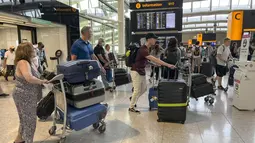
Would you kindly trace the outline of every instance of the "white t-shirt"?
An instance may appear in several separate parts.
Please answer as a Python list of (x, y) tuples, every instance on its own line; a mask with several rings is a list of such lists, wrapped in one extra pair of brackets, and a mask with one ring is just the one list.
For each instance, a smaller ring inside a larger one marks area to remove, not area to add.
[(222, 55), (221, 56), (224, 60), (224, 61), (220, 60), (217, 56), (217, 64), (222, 66), (226, 66), (226, 62), (225, 61), (227, 61), (231, 53), (229, 47), (227, 47), (223, 45), (222, 45), (218, 47), (217, 51), (217, 55), (220, 54), (218, 55)]
[(15, 56), (15, 52), (10, 53), (12, 52), (9, 51), (6, 51), (5, 56), (4, 56), (7, 60), (6, 61), (6, 65), (14, 65)]

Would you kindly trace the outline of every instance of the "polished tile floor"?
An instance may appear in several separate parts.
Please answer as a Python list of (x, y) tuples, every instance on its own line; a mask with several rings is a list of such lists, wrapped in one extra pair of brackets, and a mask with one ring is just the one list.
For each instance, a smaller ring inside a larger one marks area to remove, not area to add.
[[(107, 100), (106, 101), (110, 106), (106, 121), (107, 123), (107, 129), (105, 133), (100, 134), (91, 127), (85, 129), (77, 132), (73, 131), (68, 132), (66, 140), (67, 143), (255, 143), (255, 112), (241, 112), (232, 106), (232, 87), (227, 93), (216, 91), (217, 95), (215, 104), (212, 106), (205, 105), (203, 97), (197, 101), (192, 98), (187, 114), (187, 119), (185, 124), (165, 123), (157, 123), (157, 111), (149, 112), (148, 109), (148, 104), (147, 93), (139, 99), (138, 107), (143, 112), (140, 114), (129, 113), (127, 109), (129, 105), (129, 97), (131, 94), (131, 84), (117, 88), (116, 93), (106, 93)], [(15, 105), (11, 96), (4, 98), (0, 98), (0, 143), (11, 143), (15, 137), (18, 127), (18, 118)], [(50, 119), (45, 122), (38, 121), (35, 137), (35, 143), (54, 143), (58, 141), (58, 136), (49, 136), (48, 131), (52, 124), (52, 120)], [(5, 82), (1, 77), (0, 84), (7, 93), (11, 93), (14, 86), (13, 81)]]

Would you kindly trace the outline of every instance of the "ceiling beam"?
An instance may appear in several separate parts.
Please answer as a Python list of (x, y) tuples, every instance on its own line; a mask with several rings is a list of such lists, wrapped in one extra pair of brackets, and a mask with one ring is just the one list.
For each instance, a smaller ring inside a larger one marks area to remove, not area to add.
[(204, 21), (190, 22), (183, 22), (183, 25), (193, 24), (197, 24), (210, 23), (227, 23), (227, 20), (218, 20), (214, 21)]

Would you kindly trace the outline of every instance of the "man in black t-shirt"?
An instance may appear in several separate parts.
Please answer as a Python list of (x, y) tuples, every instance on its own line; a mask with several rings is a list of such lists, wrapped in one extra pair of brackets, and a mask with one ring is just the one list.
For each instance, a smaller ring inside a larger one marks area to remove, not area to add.
[(102, 65), (105, 67), (103, 68), (110, 68), (108, 67), (109, 63), (109, 62), (105, 55), (105, 51), (103, 47), (104, 45), (104, 39), (100, 38), (98, 41), (98, 43), (96, 47), (94, 48), (94, 52), (97, 57)]

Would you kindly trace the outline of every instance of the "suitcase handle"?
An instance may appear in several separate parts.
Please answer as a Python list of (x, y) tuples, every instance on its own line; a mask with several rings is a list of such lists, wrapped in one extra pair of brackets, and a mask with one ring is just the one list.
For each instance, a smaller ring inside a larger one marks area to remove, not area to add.
[(87, 61), (79, 61), (81, 62), (77, 62), (76, 65), (79, 66), (86, 64), (89, 64), (91, 62)]

